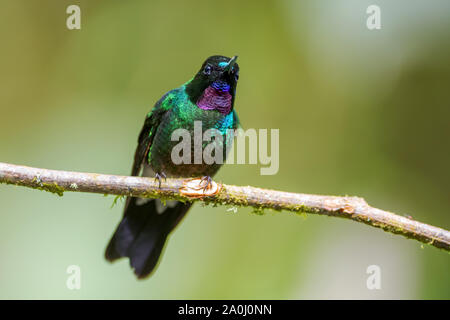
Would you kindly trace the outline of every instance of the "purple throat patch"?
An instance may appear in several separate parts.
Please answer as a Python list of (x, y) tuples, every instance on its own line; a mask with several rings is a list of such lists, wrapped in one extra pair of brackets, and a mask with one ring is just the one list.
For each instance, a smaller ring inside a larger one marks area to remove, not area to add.
[(223, 114), (228, 114), (231, 110), (232, 95), (229, 93), (230, 87), (228, 84), (218, 83), (213, 83), (212, 85), (205, 89), (203, 93), (197, 102), (197, 106), (204, 110), (217, 110)]

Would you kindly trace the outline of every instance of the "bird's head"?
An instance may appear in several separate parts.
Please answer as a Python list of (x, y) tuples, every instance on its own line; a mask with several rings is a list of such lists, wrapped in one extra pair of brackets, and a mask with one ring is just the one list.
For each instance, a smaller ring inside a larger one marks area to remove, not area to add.
[(190, 99), (194, 103), (200, 108), (207, 110), (216, 110), (224, 114), (229, 113), (233, 108), (237, 82), (239, 77), (239, 67), (236, 62), (237, 56), (231, 58), (216, 55), (210, 57), (203, 63), (201, 68), (192, 80), (187, 83), (186, 87), (186, 91)]

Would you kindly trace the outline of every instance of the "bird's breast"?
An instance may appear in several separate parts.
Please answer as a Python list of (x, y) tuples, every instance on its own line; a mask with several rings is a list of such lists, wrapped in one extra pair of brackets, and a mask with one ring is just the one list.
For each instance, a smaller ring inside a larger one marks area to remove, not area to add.
[[(179, 105), (179, 108), (175, 108), (162, 122), (159, 126), (152, 145), (149, 158), (150, 164), (156, 172), (164, 172), (173, 176), (186, 177), (208, 175), (212, 177), (222, 164), (217, 164), (195, 163), (194, 153), (199, 151), (195, 147), (198, 142), (198, 137), (194, 136), (198, 133), (198, 127), (201, 126), (200, 138), (202, 151), (209, 144), (219, 144), (224, 153), (224, 162), (226, 157), (227, 144), (232, 143), (232, 136), (227, 136), (227, 130), (235, 128), (233, 112), (224, 115), (214, 110), (208, 110), (200, 109), (195, 106), (188, 107)], [(182, 142), (187, 142), (177, 134), (177, 138), (173, 138), (173, 133), (178, 129), (183, 129), (185, 133), (189, 135), (191, 154), (191, 163), (174, 164), (172, 160), (172, 152), (173, 148)], [(220, 133), (221, 137), (213, 138), (212, 141), (203, 141), (203, 135), (207, 129), (218, 129), (214, 134)]]

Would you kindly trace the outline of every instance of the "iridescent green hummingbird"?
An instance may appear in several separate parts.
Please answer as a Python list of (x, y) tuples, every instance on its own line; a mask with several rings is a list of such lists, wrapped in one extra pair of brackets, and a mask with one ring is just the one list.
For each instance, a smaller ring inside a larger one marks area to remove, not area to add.
[[(200, 121), (203, 130), (214, 129), (225, 139), (216, 139), (212, 141), (222, 141), (225, 161), (226, 153), (232, 141), (226, 133), (238, 127), (239, 121), (234, 108), (234, 103), (237, 83), (239, 76), (239, 67), (236, 62), (237, 56), (230, 58), (218, 55), (209, 57), (203, 64), (198, 72), (191, 80), (179, 87), (168, 92), (156, 103), (151, 112), (147, 114), (144, 124), (139, 136), (131, 174), (157, 178), (160, 184), (163, 177), (203, 177), (209, 183), (212, 177), (218, 170), (222, 163), (207, 164), (203, 159), (200, 163), (194, 160), (195, 153), (192, 147), (191, 161), (187, 163), (175, 164), (172, 160), (172, 149), (179, 143), (171, 138), (175, 129), (185, 129), (192, 134), (192, 146), (194, 145), (194, 123)], [(123, 219), (118, 226), (107, 247), (104, 257), (111, 262), (122, 257), (129, 257), (130, 264), (138, 278), (145, 278), (155, 269), (167, 238), (189, 209), (192, 204), (172, 201), (163, 204), (159, 199), (144, 199), (129, 197), (125, 204)]]

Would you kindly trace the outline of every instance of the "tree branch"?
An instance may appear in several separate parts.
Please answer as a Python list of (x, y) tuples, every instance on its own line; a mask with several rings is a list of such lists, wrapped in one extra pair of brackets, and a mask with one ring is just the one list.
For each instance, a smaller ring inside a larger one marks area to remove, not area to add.
[(369, 206), (362, 198), (352, 197), (327, 196), (292, 193), (245, 186), (222, 185), (220, 192), (213, 196), (197, 198), (189, 197), (179, 191), (187, 180), (179, 179), (166, 179), (159, 188), (157, 181), (152, 178), (110, 175), (52, 170), (0, 163), (0, 183), (18, 185), (48, 191), (62, 196), (65, 191), (83, 192), (152, 198), (161, 198), (167, 200), (192, 201), (201, 201), (215, 205), (224, 205), (252, 207), (259, 213), (264, 209), (285, 210), (300, 214), (310, 213), (345, 218), (379, 228), (391, 233), (400, 235), (450, 251), (450, 232), (446, 230), (419, 222), (409, 218), (401, 216)]

